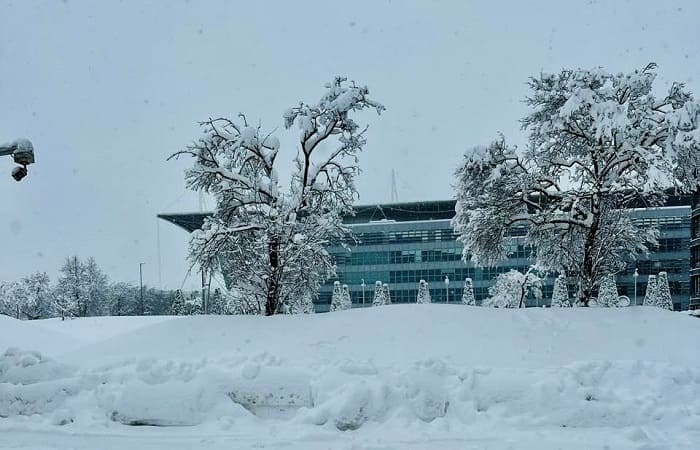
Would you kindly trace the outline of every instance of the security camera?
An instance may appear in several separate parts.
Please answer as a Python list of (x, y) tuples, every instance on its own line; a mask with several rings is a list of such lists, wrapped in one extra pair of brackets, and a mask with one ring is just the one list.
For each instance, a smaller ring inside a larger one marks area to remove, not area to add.
[(26, 166), (35, 162), (33, 145), (29, 140), (25, 139), (19, 139), (14, 142), (15, 149), (13, 153), (14, 162), (20, 165)]
[(32, 143), (26, 139), (19, 139), (9, 144), (0, 144), (0, 156), (12, 155), (15, 163), (20, 165), (12, 170), (12, 177), (18, 182), (27, 176), (28, 172), (26, 166), (35, 162), (34, 151)]
[(20, 181), (27, 176), (28, 172), (25, 166), (19, 166), (15, 167), (12, 171), (12, 177), (13, 177), (15, 181), (19, 182)]

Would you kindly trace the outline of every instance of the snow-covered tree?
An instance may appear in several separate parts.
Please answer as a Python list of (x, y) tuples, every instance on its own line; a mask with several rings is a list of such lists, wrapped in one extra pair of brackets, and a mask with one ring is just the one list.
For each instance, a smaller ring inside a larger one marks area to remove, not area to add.
[(20, 319), (27, 319), (32, 320), (52, 317), (54, 313), (53, 306), (52, 290), (50, 286), (50, 281), (47, 273), (37, 272), (18, 281), (0, 283), (0, 313)]
[(184, 296), (184, 302), (183, 315), (197, 315), (202, 314), (203, 310), (202, 306), (201, 295), (196, 291)]
[(597, 300), (597, 306), (602, 307), (619, 307), (620, 300), (615, 279), (613, 274), (605, 274), (602, 278), (599, 284), (599, 290)]
[(109, 314), (115, 316), (136, 315), (138, 310), (136, 296), (138, 288), (124, 282), (117, 282), (109, 285), (106, 296), (107, 300)]
[(221, 315), (225, 314), (226, 308), (226, 302), (223, 296), (222, 292), (220, 288), (215, 288), (213, 292), (209, 298), (209, 314)]
[(179, 316), (185, 314), (185, 301), (184, 296), (182, 290), (177, 289), (174, 294), (173, 300), (171, 305), (170, 314)]
[(23, 310), (26, 309), (30, 299), (29, 293), (24, 283), (16, 281), (3, 283), (0, 287), (0, 313), (19, 319), (23, 319)]
[(172, 300), (172, 296), (171, 292), (144, 286), (143, 303), (143, 313), (141, 313), (142, 309), (140, 303), (138, 313), (145, 315), (167, 315), (170, 311)]
[(61, 274), (57, 280), (55, 306), (63, 320), (66, 317), (83, 317), (87, 315), (88, 309), (88, 299), (86, 278), (84, 265), (77, 256), (73, 256), (66, 259), (65, 263), (60, 270)]
[(656, 291), (657, 293), (657, 301), (655, 306), (664, 309), (672, 311), (674, 309), (669, 284), (667, 272), (663, 271), (658, 274)]
[(552, 298), (550, 306), (553, 307), (570, 307), (571, 305), (569, 298), (566, 276), (564, 274), (560, 274), (555, 280), (554, 282)]
[(330, 311), (338, 311), (350, 309), (352, 308), (352, 303), (348, 285), (341, 285), (339, 281), (335, 281), (332, 295), (331, 302)]
[(335, 280), (331, 299), (330, 312), (338, 311), (343, 309), (342, 302), (342, 297), (343, 295), (340, 281), (336, 281)]
[(472, 278), (465, 278), (463, 290), (462, 301), (463, 304), (472, 306), (476, 305), (474, 292)]
[(664, 202), (664, 188), (673, 187), (688, 191), (696, 186), (700, 171), (680, 167), (684, 163), (695, 164), (700, 146), (698, 127), (700, 108), (681, 83), (674, 83), (666, 94), (657, 99), (652, 91), (656, 66), (651, 64), (643, 69), (628, 73), (611, 74), (601, 70), (564, 70), (557, 74), (543, 74), (529, 81), (531, 92), (526, 102), (532, 110), (521, 122), (529, 134), (529, 143), (524, 149), (508, 146), (503, 136), (486, 148), (477, 148), (469, 152), (458, 171), (457, 204), (453, 225), (464, 247), (464, 255), (480, 265), (492, 265), (506, 257), (512, 227), (526, 227), (526, 244), (536, 249), (536, 263), (546, 270), (566, 270), (576, 275), (579, 286), (578, 302), (585, 306), (591, 299), (594, 286), (605, 273), (616, 273), (623, 267), (627, 258), (646, 253), (656, 241), (657, 229), (637, 226), (630, 219), (625, 209), (640, 199), (653, 206)]
[(342, 300), (341, 304), (343, 310), (347, 310), (352, 308), (352, 301), (351, 296), (349, 290), (349, 286), (345, 283), (342, 287)]
[(57, 280), (56, 293), (56, 306), (62, 317), (67, 315), (82, 317), (98, 315), (106, 313), (109, 307), (107, 300), (108, 285), (106, 276), (97, 265), (95, 261), (91, 256), (85, 263), (76, 256), (68, 257), (60, 270), (61, 274)]
[(310, 292), (305, 292), (300, 295), (291, 301), (287, 308), (287, 314), (314, 314), (315, 310), (314, 306), (313, 299)]
[(426, 304), (431, 303), (431, 298), (429, 290), (429, 284), (424, 280), (420, 280), (417, 294), (417, 298), (416, 302), (420, 304)]
[(11, 307), (9, 303), (9, 297), (7, 294), (8, 287), (8, 283), (4, 281), (0, 281), (0, 314), (9, 316), (13, 315), (10, 313)]
[(382, 306), (386, 304), (386, 301), (384, 293), (383, 286), (381, 281), (376, 281), (375, 286), (373, 301), (372, 305), (375, 306)]
[(108, 290), (108, 281), (107, 277), (98, 266), (93, 257), (89, 257), (84, 264), (83, 272), (85, 279), (85, 302), (82, 306), (83, 310), (79, 311), (80, 315), (85, 316), (96, 316), (106, 314), (109, 307), (107, 298)]
[(647, 285), (646, 291), (643, 302), (643, 306), (657, 306), (658, 302), (658, 292), (656, 276), (654, 275), (649, 275)]
[(498, 276), (493, 286), (489, 287), (489, 294), (491, 296), (483, 301), (482, 306), (505, 308), (520, 308), (524, 306), (527, 299), (532, 297), (541, 298), (541, 279), (532, 268), (524, 274), (516, 270), (511, 270)]
[(187, 186), (194, 190), (208, 192), (216, 198), (214, 215), (206, 219), (201, 230), (192, 234), (190, 260), (208, 270), (219, 270), (231, 280), (241, 295), (254, 300), (262, 314), (269, 315), (281, 312), (281, 304), (290, 304), (289, 300), (305, 293), (315, 294), (320, 283), (334, 275), (333, 260), (324, 247), (329, 243), (347, 236), (350, 230), (342, 223), (342, 215), (353, 213), (352, 204), (356, 195), (355, 178), (359, 170), (358, 155), (365, 143), (365, 128), (358, 125), (351, 116), (367, 108), (380, 112), (385, 108), (369, 98), (369, 90), (339, 77), (326, 85), (326, 91), (318, 102), (311, 104), (301, 103), (284, 113), (284, 126), (288, 129), (296, 126), (301, 130), (290, 186), (286, 191), (280, 182), (280, 141), (259, 126), (251, 125), (242, 113), (236, 120), (222, 118), (210, 119), (202, 123), (204, 135), (186, 149), (172, 156), (189, 155), (195, 159), (194, 165), (186, 174)]
[(384, 283), (382, 287), (383, 297), (385, 306), (386, 305), (388, 305), (392, 303), (391, 298), (390, 288), (388, 284)]
[(21, 315), (26, 318), (31, 320), (48, 318), (54, 316), (53, 301), (53, 295), (49, 277), (45, 272), (36, 272), (20, 280), (26, 292), (26, 300), (21, 308)]

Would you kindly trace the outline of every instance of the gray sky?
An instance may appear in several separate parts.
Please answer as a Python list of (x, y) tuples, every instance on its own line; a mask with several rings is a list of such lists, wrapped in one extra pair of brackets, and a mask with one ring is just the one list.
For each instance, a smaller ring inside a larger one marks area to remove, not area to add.
[[(655, 60), (660, 66), (660, 87), (674, 80), (683, 81), (700, 97), (700, 1), (441, 1), (358, 1), (346, 2), (266, 1), (10, 1), (0, 0), (0, 142), (26, 136), (33, 141), (38, 156), (28, 178), (19, 184), (10, 178), (11, 159), (0, 159), (0, 280), (16, 279), (38, 269), (55, 277), (66, 255), (94, 256), (112, 279), (138, 282), (138, 262), (145, 262), (144, 282), (159, 286), (158, 239), (159, 234), (162, 287), (195, 286), (196, 279), (185, 280), (188, 234), (168, 223), (157, 225), (156, 214), (163, 211), (197, 211), (198, 195), (185, 191), (182, 170), (189, 162), (165, 162), (166, 157), (198, 136), (197, 120), (242, 112), (268, 129), (282, 130), (282, 111), (301, 100), (314, 101), (321, 95), (323, 83), (340, 73), (369, 86), (373, 97), (389, 108), (380, 118), (365, 116), (371, 125), (361, 162), (364, 172), (359, 181), (361, 203), (389, 201), (391, 168), (397, 170), (399, 201), (450, 198), (452, 173), (466, 147), (489, 142), (500, 130), (514, 143), (523, 140), (517, 121), (523, 114), (527, 76), (563, 68), (603, 66), (612, 71), (628, 71)], [(293, 158), (295, 131), (280, 138), (287, 145), (287, 161)]]

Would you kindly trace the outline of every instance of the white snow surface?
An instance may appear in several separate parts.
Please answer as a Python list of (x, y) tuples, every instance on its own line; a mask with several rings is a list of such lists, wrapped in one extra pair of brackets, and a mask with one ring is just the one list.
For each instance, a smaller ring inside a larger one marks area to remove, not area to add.
[(419, 449), (476, 448), (513, 449), (663, 448), (696, 449), (700, 439), (700, 365), (695, 348), (700, 339), (700, 320), (692, 316), (646, 307), (614, 308), (493, 309), (458, 305), (392, 305), (315, 315), (279, 316), (270, 318), (246, 316), (118, 317), (22, 322), (0, 315), (0, 449), (90, 449), (271, 448)]
[(32, 325), (37, 325), (47, 330), (56, 331), (69, 335), (82, 341), (93, 343), (97, 342), (122, 334), (130, 332), (139, 328), (168, 320), (175, 320), (180, 316), (113, 316), (111, 317), (92, 317), (62, 320), (59, 318), (48, 319), (31, 322)]
[(28, 349), (36, 349), (47, 354), (55, 354), (80, 348), (86, 344), (84, 340), (74, 335), (67, 334), (58, 330), (45, 328), (36, 326), (38, 322), (32, 322), (22, 321), (0, 314), (0, 352), (4, 351), (7, 347), (18, 346)]

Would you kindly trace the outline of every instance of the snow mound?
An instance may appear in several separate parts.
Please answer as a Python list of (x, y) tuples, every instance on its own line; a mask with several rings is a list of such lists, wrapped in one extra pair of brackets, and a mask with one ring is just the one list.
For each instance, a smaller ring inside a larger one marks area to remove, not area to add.
[(55, 355), (64, 352), (69, 352), (79, 348), (85, 345), (84, 341), (77, 337), (73, 337), (58, 331), (44, 329), (35, 325), (35, 321), (22, 321), (0, 314), (0, 353), (11, 347), (19, 347), (38, 351), (49, 354)]
[(123, 334), (132, 332), (137, 329), (165, 321), (177, 319), (177, 316), (113, 316), (111, 317), (88, 317), (63, 320), (56, 318), (42, 320), (32, 321), (31, 324), (46, 330), (55, 331), (71, 336), (80, 340), (92, 343), (98, 342)]
[(52, 413), (70, 397), (76, 394), (80, 389), (75, 380), (70, 378), (74, 373), (75, 369), (57, 362), (36, 351), (24, 351), (12, 347), (0, 356), (0, 417), (21, 416)]
[(136, 425), (204, 427), (208, 430), (265, 430), (271, 422), (304, 431), (382, 433), (387, 427), (405, 430), (406, 434), (452, 435), (497, 427), (545, 429), (624, 429), (617, 437), (630, 445), (670, 446), (700, 435), (700, 365), (685, 344), (700, 340), (700, 324), (695, 317), (649, 308), (586, 309), (578, 308), (502, 310), (452, 305), (397, 305), (312, 316), (247, 317), (243, 316), (189, 317), (147, 324), (52, 359), (30, 350), (8, 350), (0, 359), (0, 415), (18, 425), (26, 421), (80, 427)]

